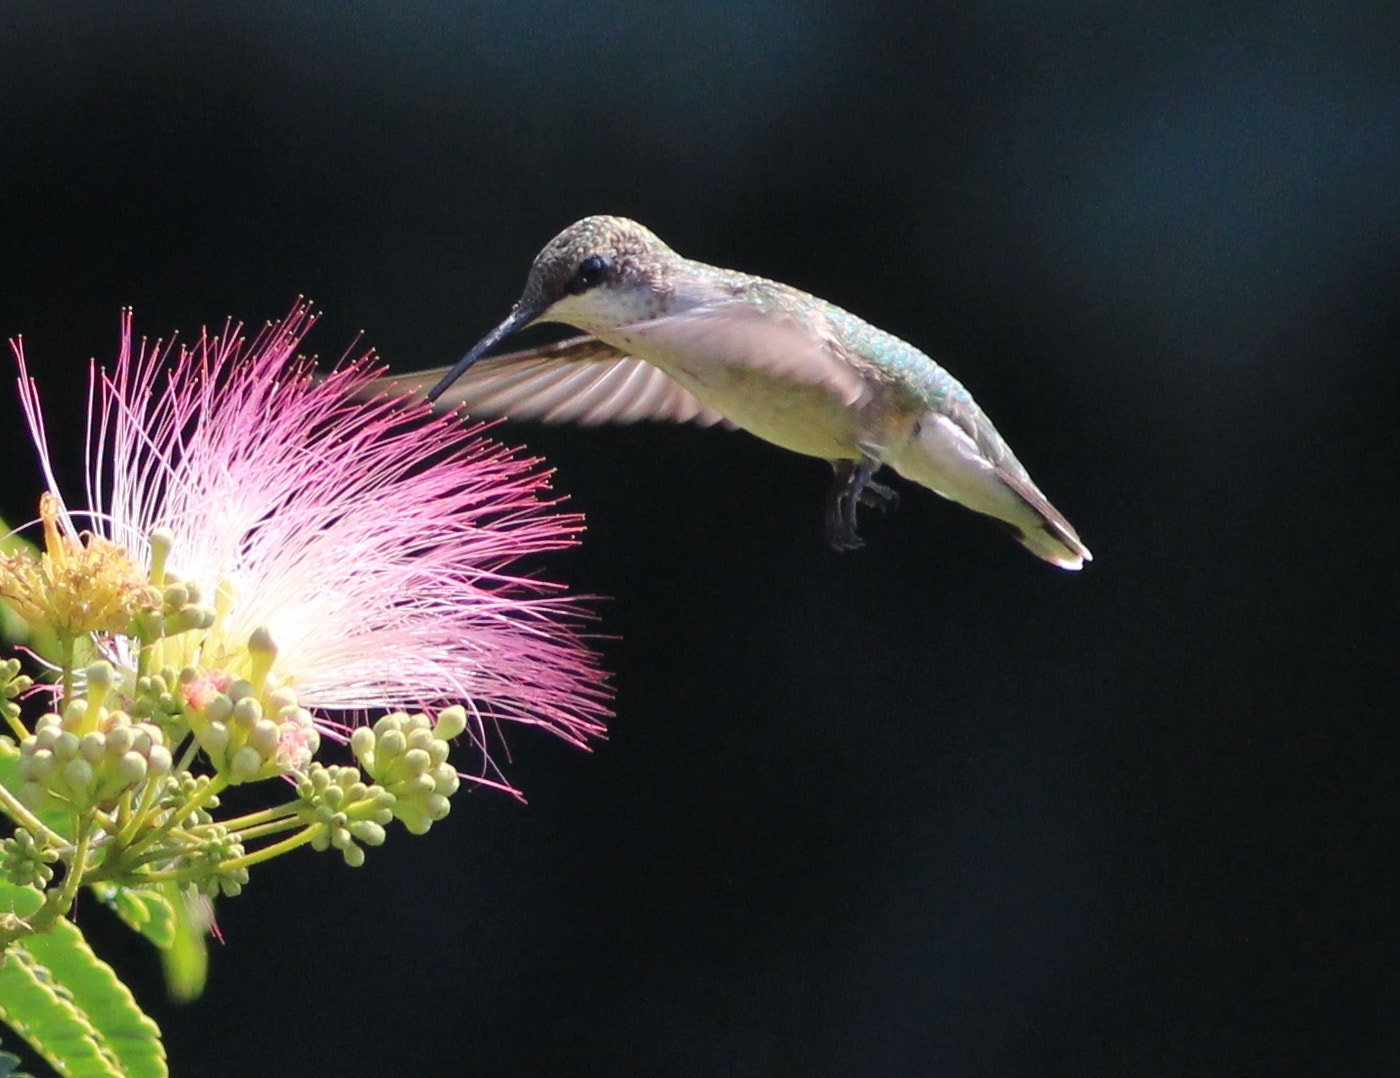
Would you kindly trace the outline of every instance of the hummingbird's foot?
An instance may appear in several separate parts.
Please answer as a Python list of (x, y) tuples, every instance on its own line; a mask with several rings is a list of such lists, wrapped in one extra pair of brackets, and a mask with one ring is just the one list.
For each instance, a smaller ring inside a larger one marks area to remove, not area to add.
[(833, 521), (829, 516), (827, 522), (827, 541), (831, 549), (838, 552), (844, 552), (858, 550), (866, 545), (857, 533), (853, 525), (841, 520)]
[(857, 498), (860, 504), (877, 510), (883, 513), (897, 508), (900, 503), (900, 497), (897, 491), (892, 487), (869, 480)]
[(826, 506), (826, 527), (828, 543), (833, 550), (846, 551), (859, 549), (865, 545), (857, 533), (857, 505), (862, 502), (883, 508), (897, 502), (897, 496), (892, 489), (872, 482), (872, 476), (880, 466), (880, 461), (865, 456), (860, 461), (842, 460), (832, 462), (836, 479), (829, 491)]

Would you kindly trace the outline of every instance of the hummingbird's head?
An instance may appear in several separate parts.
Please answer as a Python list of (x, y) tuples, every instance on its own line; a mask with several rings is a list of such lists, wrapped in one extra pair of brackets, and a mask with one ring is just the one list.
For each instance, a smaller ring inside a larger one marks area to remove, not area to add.
[(628, 218), (601, 215), (582, 218), (556, 235), (533, 260), (524, 290), (506, 319), (464, 356), (427, 396), (430, 401), (435, 399), (482, 355), (508, 335), (535, 322), (563, 322), (593, 334), (658, 315), (664, 307), (671, 290), (670, 274), (675, 254), (650, 230)]
[(563, 322), (591, 333), (658, 314), (668, 290), (667, 271), (669, 249), (653, 232), (631, 219), (609, 216), (589, 216), (569, 226), (548, 243), (534, 259), (523, 294), (515, 306), (535, 321)]

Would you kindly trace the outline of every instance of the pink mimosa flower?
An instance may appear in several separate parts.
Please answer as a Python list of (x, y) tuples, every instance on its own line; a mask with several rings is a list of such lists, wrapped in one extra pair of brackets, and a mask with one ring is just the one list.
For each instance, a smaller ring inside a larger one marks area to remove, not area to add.
[[(574, 544), (582, 519), (559, 511), (547, 493), (548, 472), (453, 416), (434, 416), (427, 406), (399, 399), (359, 399), (376, 372), (369, 353), (319, 376), (297, 350), (315, 318), (303, 302), (248, 343), (234, 323), (189, 345), (132, 344), (130, 312), (124, 314), (121, 352), (112, 371), (92, 370), (87, 437), (87, 508), (62, 510), (63, 527), (76, 535), (74, 519), (127, 549), (138, 565), (151, 565), (153, 531), (166, 529), (169, 575), (194, 584), (218, 617), (194, 656), (179, 653), (180, 635), (161, 641), (160, 663), (177, 668), (189, 663), (234, 672), (254, 630), (265, 629), (276, 646), (271, 671), (328, 730), (340, 728), (322, 713), (466, 704), (484, 747), (486, 725), (499, 718), (543, 726), (577, 744), (602, 732), (610, 694), (594, 657), (575, 634), (583, 611), (557, 587), (514, 568), (518, 560)], [(22, 399), (50, 490), (62, 501), (50, 462), (35, 386), (17, 341)], [(112, 650), (130, 657), (131, 642), (117, 638)]]

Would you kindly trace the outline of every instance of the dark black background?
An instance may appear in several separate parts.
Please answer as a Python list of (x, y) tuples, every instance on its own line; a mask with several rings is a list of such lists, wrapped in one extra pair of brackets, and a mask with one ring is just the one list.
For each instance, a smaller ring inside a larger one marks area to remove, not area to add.
[[(829, 470), (743, 435), (655, 426), (581, 431), (518, 425), (503, 435), (546, 453), (590, 530), (550, 573), (597, 595), (619, 701), (610, 739), (590, 755), (523, 730), (509, 771), (530, 802), (474, 792), (424, 840), (399, 836), (358, 870), (306, 852), (257, 870), (245, 895), (224, 904), (208, 994), (192, 1007), (165, 1005), (153, 956), (90, 909), (84, 920), (165, 1030), (175, 1074), (1177, 1075), (1394, 1073), (1400, 1062), (1395, 962), (1397, 405), (1400, 260), (1400, 19), (1387, 4), (783, 3), (517, 3), (6, 4), (0, 7), (0, 335), (25, 334), (67, 477), (76, 480), (85, 361), (114, 356), (121, 305), (147, 334), (278, 317), (303, 292), (326, 312), (310, 345), (335, 358), (360, 329), (398, 370), (450, 362), (505, 314), (538, 247), (574, 217), (608, 211), (644, 220), (683, 253), (808, 287), (932, 351), (966, 382), (1097, 556), (1078, 576), (1037, 563), (979, 518), (910, 487), (893, 517), (866, 522), (867, 550), (841, 557), (823, 549), (819, 512)], [(26, 519), (40, 488), (8, 385), (0, 512)]]

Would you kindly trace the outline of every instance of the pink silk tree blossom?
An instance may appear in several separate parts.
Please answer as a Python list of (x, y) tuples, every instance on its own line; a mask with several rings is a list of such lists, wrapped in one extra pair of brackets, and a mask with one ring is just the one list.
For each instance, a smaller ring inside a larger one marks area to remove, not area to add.
[[(139, 565), (152, 563), (152, 533), (162, 528), (171, 575), (197, 584), (219, 615), (198, 656), (181, 655), (173, 636), (165, 662), (219, 668), (222, 648), (232, 661), (259, 629), (276, 642), (273, 669), (328, 733), (344, 730), (326, 711), (351, 720), (370, 710), (466, 705), (484, 750), (487, 729), (500, 719), (542, 726), (578, 745), (602, 733), (610, 699), (603, 673), (577, 633), (584, 614), (577, 601), (518, 567), (523, 560), (572, 545), (581, 529), (580, 516), (559, 512), (540, 463), (483, 436), (483, 428), (407, 400), (365, 396), (377, 372), (368, 353), (320, 374), (297, 351), (316, 318), (302, 302), (248, 342), (233, 323), (188, 345), (133, 343), (130, 311), (123, 316), (121, 353), (111, 371), (92, 368), (87, 426), (87, 507), (79, 512), (63, 503), (52, 469), (36, 389), (17, 341), (23, 404), (65, 531), (76, 536), (77, 524), (126, 548)], [(109, 649), (129, 667), (133, 642), (117, 636)]]

